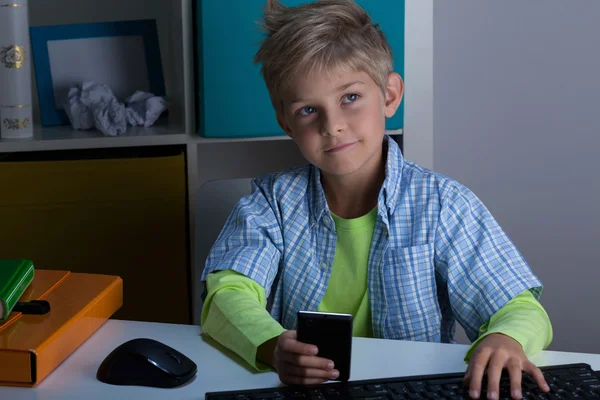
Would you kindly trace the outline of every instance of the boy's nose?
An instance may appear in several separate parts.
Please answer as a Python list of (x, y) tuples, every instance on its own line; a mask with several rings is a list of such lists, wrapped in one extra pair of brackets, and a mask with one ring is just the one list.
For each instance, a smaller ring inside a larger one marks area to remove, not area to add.
[(334, 137), (338, 135), (345, 130), (346, 126), (346, 122), (342, 115), (334, 113), (323, 113), (322, 116), (321, 131), (321, 135)]

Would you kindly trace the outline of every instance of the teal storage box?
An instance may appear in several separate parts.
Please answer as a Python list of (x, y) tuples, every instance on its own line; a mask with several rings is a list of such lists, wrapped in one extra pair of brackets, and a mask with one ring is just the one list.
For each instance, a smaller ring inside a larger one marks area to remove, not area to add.
[[(266, 0), (196, 0), (197, 101), (198, 123), (198, 133), (204, 137), (221, 138), (236, 138), (285, 135), (277, 123), (267, 90), (260, 74), (260, 66), (254, 65), (253, 59), (263, 35), (257, 23), (261, 18)], [(394, 70), (404, 77), (404, 48), (405, 0), (357, 0), (358, 4), (365, 8), (384, 31), (394, 54)], [(387, 129), (398, 129), (403, 127), (404, 113), (403, 103), (394, 117), (388, 120)], [(293, 6), (308, 2), (305, 0), (283, 0), (284, 5)]]

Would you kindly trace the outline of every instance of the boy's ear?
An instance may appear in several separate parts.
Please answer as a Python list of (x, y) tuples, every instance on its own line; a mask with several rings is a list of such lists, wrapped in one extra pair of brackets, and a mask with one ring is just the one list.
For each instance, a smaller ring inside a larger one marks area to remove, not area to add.
[(276, 111), (276, 118), (279, 125), (286, 134), (291, 137), (291, 130), (284, 117), (282, 112), (280, 111)]
[(388, 77), (388, 84), (386, 88), (385, 97), (386, 104), (385, 105), (385, 114), (386, 118), (390, 118), (394, 115), (402, 101), (404, 92), (404, 83), (401, 77), (398, 73), (392, 72)]

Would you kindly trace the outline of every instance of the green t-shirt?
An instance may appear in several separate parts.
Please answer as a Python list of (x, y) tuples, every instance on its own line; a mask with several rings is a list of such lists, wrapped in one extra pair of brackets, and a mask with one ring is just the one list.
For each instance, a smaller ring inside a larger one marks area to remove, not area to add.
[(377, 207), (362, 217), (352, 219), (344, 219), (332, 214), (336, 227), (337, 236), (336, 249), (331, 274), (325, 294), (317, 311), (353, 314), (353, 336), (364, 337), (373, 337), (368, 285), (368, 277), (369, 253), (377, 215)]

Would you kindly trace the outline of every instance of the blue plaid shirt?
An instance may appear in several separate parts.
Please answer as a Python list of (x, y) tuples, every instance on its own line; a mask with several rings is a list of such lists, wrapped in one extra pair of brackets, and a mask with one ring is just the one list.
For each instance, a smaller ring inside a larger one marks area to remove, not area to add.
[[(472, 341), (477, 337), (479, 329), (497, 311), (515, 296), (529, 288), (538, 299), (542, 289), (541, 283), (532, 272), (519, 252), (482, 203), (470, 190), (449, 178), (421, 167), (404, 159), (395, 141), (386, 138), (384, 144), (387, 151), (386, 176), (378, 197), (378, 213), (369, 255), (368, 284), (374, 336), (381, 338), (453, 343), (455, 321), (459, 322)], [(271, 315), (287, 329), (295, 329), (297, 310), (316, 310), (325, 293), (332, 269), (337, 239), (335, 224), (327, 205), (318, 168), (308, 165), (254, 179), (252, 194), (241, 199), (232, 212), (208, 257), (202, 279), (206, 279), (207, 274), (220, 270), (233, 270), (254, 280), (265, 288)]]

